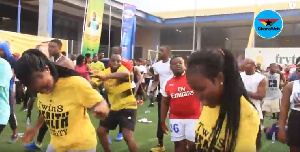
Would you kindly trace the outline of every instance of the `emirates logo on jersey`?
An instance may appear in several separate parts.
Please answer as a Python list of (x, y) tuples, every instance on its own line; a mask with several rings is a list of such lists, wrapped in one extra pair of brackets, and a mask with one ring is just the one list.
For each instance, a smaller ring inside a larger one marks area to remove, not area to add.
[(176, 99), (177, 98), (186, 97), (194, 95), (194, 92), (192, 91), (187, 90), (187, 92), (185, 87), (179, 87), (177, 88), (178, 92), (179, 93), (171, 93), (171, 98)]

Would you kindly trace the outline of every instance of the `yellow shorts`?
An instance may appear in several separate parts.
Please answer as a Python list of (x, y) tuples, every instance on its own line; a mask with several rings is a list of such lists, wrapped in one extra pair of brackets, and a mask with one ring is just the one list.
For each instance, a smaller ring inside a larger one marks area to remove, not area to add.
[(262, 111), (270, 112), (272, 113), (276, 113), (280, 112), (280, 99), (273, 99), (271, 100), (265, 99), (262, 105)]

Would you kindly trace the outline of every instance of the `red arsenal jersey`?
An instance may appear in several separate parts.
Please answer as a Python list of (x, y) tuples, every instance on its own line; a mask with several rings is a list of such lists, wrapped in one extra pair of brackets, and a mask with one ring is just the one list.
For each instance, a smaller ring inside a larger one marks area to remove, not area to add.
[(162, 90), (162, 95), (165, 97), (169, 98), (170, 102), (170, 113), (169, 115), (170, 119), (198, 119), (200, 115), (201, 111), (201, 105), (199, 99), (195, 98), (194, 92), (189, 86), (186, 81), (186, 75), (184, 74), (182, 75), (177, 77), (173, 77), (169, 80), (167, 81), (165, 85), (164, 90)]
[(127, 58), (122, 58), (122, 65), (126, 67), (127, 68), (129, 72), (133, 72), (133, 66), (130, 61), (130, 60), (125, 59)]
[(121, 64), (127, 68), (129, 72), (133, 72), (133, 66), (130, 61), (131, 60), (125, 59), (127, 58), (122, 57), (122, 63)]

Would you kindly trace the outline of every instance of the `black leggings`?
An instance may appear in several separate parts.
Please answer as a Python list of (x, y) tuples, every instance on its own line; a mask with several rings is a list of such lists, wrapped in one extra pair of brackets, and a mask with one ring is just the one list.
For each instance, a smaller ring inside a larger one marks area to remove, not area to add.
[(10, 91), (9, 99), (10, 101), (9, 100), (10, 108), (10, 112), (9, 123), (12, 130), (15, 130), (17, 127), (17, 121), (14, 111), (15, 101), (14, 96), (14, 92), (12, 91)]
[(44, 123), (39, 130), (39, 132), (37, 138), (37, 142), (42, 143), (43, 140), (46, 133), (48, 129), (47, 125), (45, 124), (47, 123)]
[(27, 111), (27, 118), (31, 119), (31, 113), (33, 108), (33, 104), (34, 104), (36, 98), (34, 97), (35, 98), (30, 98), (27, 106), (28, 110)]
[(16, 100), (17, 104), (19, 104), (23, 101), (22, 100), (24, 101), (24, 88), (20, 81), (15, 81), (16, 87)]
[(9, 123), (12, 130), (18, 129), (17, 128), (17, 122), (15, 114), (11, 114), (9, 118)]
[(29, 101), (32, 96), (32, 95), (27, 89), (26, 91), (23, 98), (23, 108), (27, 108), (28, 104)]
[(4, 129), (6, 125), (0, 125), (0, 135)]

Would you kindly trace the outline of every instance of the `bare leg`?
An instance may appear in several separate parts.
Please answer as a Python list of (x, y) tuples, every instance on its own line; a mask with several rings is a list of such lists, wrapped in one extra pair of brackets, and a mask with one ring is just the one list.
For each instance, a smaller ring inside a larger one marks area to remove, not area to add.
[(196, 152), (196, 149), (195, 142), (194, 142), (187, 140), (186, 141), (189, 148), (189, 152)]
[(292, 147), (294, 146), (290, 147), (290, 152), (300, 152), (300, 147)]
[(128, 146), (130, 152), (138, 152), (138, 149), (135, 141), (133, 135), (133, 131), (130, 130), (125, 128), (122, 128), (122, 131), (124, 139), (126, 142)]
[(186, 149), (187, 144), (185, 140), (180, 141), (174, 142), (175, 146), (175, 152), (187, 152), (187, 147)]
[(97, 131), (100, 141), (101, 144), (104, 151), (107, 152), (111, 152), (111, 150), (109, 146), (108, 137), (108, 129), (100, 126), (101, 127), (98, 127)]
[(266, 111), (262, 111), (263, 115), (262, 124), (264, 123), (264, 119), (266, 114)]

